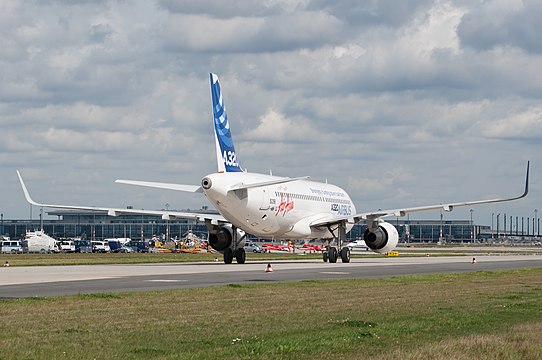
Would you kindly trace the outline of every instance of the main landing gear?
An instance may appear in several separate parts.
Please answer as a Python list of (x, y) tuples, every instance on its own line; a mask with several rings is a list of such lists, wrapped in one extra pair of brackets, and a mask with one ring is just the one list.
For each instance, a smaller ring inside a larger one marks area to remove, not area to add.
[[(234, 257), (238, 264), (244, 264), (246, 261), (246, 253), (243, 247), (239, 247), (246, 235), (247, 234), (243, 234), (239, 239), (237, 229), (235, 226), (232, 226), (232, 245), (224, 250), (224, 264), (232, 264)], [(232, 249), (236, 249), (235, 251)]]
[(246, 253), (244, 249), (245, 248), (237, 248), (235, 252), (233, 251), (231, 247), (229, 247), (224, 250), (223, 258), (224, 256), (224, 263), (226, 264), (230, 264), (232, 263), (234, 258), (235, 258), (238, 264), (244, 264), (246, 261)]
[[(344, 221), (339, 223), (336, 229), (332, 229), (329, 225), (328, 227), (329, 231), (333, 234), (335, 241), (336, 239), (337, 246), (331, 245), (330, 242), (322, 254), (324, 262), (336, 263), (340, 256), (342, 263), (349, 263), (351, 258), (350, 249), (347, 247), (343, 246), (343, 244), (346, 239), (346, 225)], [(335, 230), (338, 230), (338, 235), (335, 235)], [(340, 249), (340, 251), (337, 250)]]

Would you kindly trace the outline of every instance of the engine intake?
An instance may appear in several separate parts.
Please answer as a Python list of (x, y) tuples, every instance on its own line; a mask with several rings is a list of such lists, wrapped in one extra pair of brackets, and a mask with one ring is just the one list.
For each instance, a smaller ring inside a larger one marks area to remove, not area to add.
[(397, 230), (394, 226), (386, 222), (382, 222), (375, 231), (371, 231), (367, 229), (364, 234), (364, 239), (367, 246), (373, 251), (379, 253), (386, 253), (392, 250), (397, 246), (399, 238)]
[(231, 229), (224, 227), (220, 227), (218, 230), (212, 233), (209, 233), (209, 244), (214, 250), (219, 251), (223, 251), (231, 245), (232, 239), (232, 234)]
[[(222, 252), (227, 248), (232, 246), (233, 238), (233, 230), (231, 225), (221, 225), (223, 226), (216, 227), (211, 231), (209, 231), (209, 244), (213, 249), (217, 251)], [(245, 233), (241, 230), (237, 229), (238, 247), (243, 247), (245, 242)]]

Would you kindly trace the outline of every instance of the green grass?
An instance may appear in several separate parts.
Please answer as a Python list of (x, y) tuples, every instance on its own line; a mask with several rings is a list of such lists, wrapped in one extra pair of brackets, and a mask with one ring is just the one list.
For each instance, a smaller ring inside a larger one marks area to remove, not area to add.
[(100, 294), (30, 299), (0, 300), (0, 359), (49, 359), (53, 358), (106, 359), (114, 358), (131, 359), (253, 359), (326, 359), (330, 358), (421, 359), (542, 359), (542, 269), (523, 270), (440, 275), (415, 276), (368, 280), (364, 279), (232, 286), (142, 293)]
[[(218, 261), (222, 261), (222, 254), (206, 253), (199, 254), (183, 253), (108, 253), (104, 254), (100, 253), (63, 253), (59, 254), (0, 254), (0, 265), (8, 261), (11, 266), (41, 266), (115, 264), (165, 263), (180, 262), (211, 262), (218, 258)], [(268, 260), (272, 261), (283, 260), (321, 260), (323, 256), (319, 253), (315, 254), (311, 254), (264, 253), (260, 254), (250, 253), (247, 256), (247, 261), (263, 261)], [(421, 257), (430, 254), (430, 256), (460, 256), (473, 253), (468, 251), (464, 252), (460, 251), (450, 252), (452, 251), (412, 251), (408, 250), (408, 252), (401, 252), (398, 256)], [(386, 255), (369, 252), (363, 252), (361, 253), (353, 253), (351, 258), (377, 258), (386, 257)]]
[[(222, 254), (204, 253), (198, 254), (182, 253), (83, 253), (63, 253), (59, 254), (0, 254), (0, 265), (9, 260), (10, 266), (41, 266), (64, 265), (83, 265), (106, 264), (128, 264), (151, 263), (192, 262), (206, 261), (211, 262), (218, 258), (219, 262), (223, 259)], [(262, 254), (248, 253), (246, 261), (281, 260), (322, 259), (322, 254), (288, 254), (266, 253)], [(361, 255), (353, 254), (352, 257), (385, 257), (385, 255), (370, 253)]]

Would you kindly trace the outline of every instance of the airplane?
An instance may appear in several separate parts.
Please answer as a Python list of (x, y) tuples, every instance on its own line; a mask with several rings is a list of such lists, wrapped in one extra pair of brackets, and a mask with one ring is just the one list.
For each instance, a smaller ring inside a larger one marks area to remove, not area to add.
[(189, 185), (131, 180), (116, 180), (116, 182), (131, 185), (204, 194), (220, 214), (209, 214), (163, 210), (158, 211), (100, 207), (46, 204), (32, 200), (20, 172), (17, 172), (25, 198), (31, 204), (42, 207), (83, 210), (104, 211), (111, 216), (122, 214), (140, 214), (159, 215), (165, 220), (177, 218), (193, 219), (205, 223), (209, 233), (209, 245), (215, 250), (223, 254), (224, 263), (231, 264), (235, 258), (238, 264), (246, 263), (246, 255), (243, 247), (248, 233), (263, 238), (278, 240), (298, 240), (323, 239), (327, 242), (322, 254), (324, 262), (336, 263), (339, 257), (343, 263), (350, 263), (350, 249), (345, 245), (346, 235), (357, 222), (366, 221), (367, 227), (363, 239), (371, 251), (384, 254), (394, 249), (399, 241), (397, 229), (384, 218), (391, 216), (404, 216), (411, 213), (434, 210), (451, 211), (457, 207), (512, 201), (523, 198), (528, 194), (529, 176), (529, 161), (527, 166), (524, 193), (514, 197), (451, 203), (358, 213), (354, 204), (346, 191), (332, 184), (313, 181), (306, 177), (284, 177), (258, 173), (251, 173), (241, 168), (234, 145), (218, 76), (210, 72), (210, 81), (217, 165), (217, 172), (204, 176), (200, 185)]

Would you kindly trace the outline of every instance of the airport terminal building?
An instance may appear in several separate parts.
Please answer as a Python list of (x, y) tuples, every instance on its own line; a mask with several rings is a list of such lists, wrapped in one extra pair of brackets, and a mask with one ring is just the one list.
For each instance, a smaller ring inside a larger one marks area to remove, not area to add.
[[(42, 225), (45, 232), (56, 239), (82, 237), (89, 239), (121, 238), (126, 237), (134, 239), (149, 239), (155, 236), (166, 238), (181, 238), (190, 230), (201, 238), (207, 238), (207, 229), (204, 223), (198, 223), (193, 220), (187, 219), (163, 220), (160, 216), (150, 215), (122, 215), (115, 217), (108, 216), (106, 212), (62, 210), (47, 211), (48, 216), (56, 216), (57, 219), (40, 221), (40, 219), (26, 220), (8, 220), (2, 219), (0, 226), (0, 234), (4, 234), (14, 239), (24, 238), (26, 231), (38, 230)], [(467, 242), (483, 240), (493, 236), (490, 226), (476, 224), (468, 220), (414, 220), (390, 218), (388, 222), (392, 224), (398, 229), (401, 242), (436, 242), (440, 241), (453, 242)], [(363, 223), (356, 224), (348, 236), (349, 241), (362, 238), (367, 225)], [(217, 213), (204, 207), (196, 212)]]

